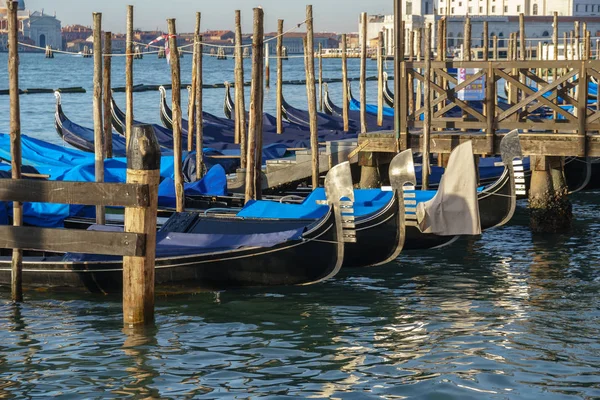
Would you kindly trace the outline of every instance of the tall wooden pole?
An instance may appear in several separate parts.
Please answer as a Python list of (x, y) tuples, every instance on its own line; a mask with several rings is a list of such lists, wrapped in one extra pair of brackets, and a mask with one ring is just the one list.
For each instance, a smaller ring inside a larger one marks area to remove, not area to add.
[(361, 133), (367, 133), (366, 110), (366, 70), (367, 48), (367, 13), (363, 12), (361, 15), (361, 48), (360, 71), (360, 113)]
[(268, 42), (264, 44), (265, 48), (265, 86), (266, 88), (270, 88), (270, 53), (269, 44)]
[(111, 103), (111, 83), (112, 61), (111, 53), (112, 53), (112, 32), (105, 32), (104, 43), (104, 62), (103, 85), (103, 95), (104, 125), (103, 124), (104, 132), (104, 143), (105, 157), (112, 158), (113, 154), (112, 143), (112, 126)]
[[(204, 174), (203, 145), (203, 56), (202, 35), (196, 35), (194, 49), (196, 56), (195, 60), (197, 80), (195, 101), (196, 101), (195, 119), (196, 145), (196, 174), (197, 180), (201, 179)], [(240, 146), (241, 152), (245, 147)], [(242, 153), (242, 159), (244, 156), (242, 151)]]
[(126, 146), (128, 146), (134, 119), (133, 110), (133, 62), (134, 58), (133, 35), (133, 16), (134, 10), (133, 5), (127, 5), (127, 22), (126, 45), (125, 81), (126, 91), (126, 131), (125, 135), (126, 141)]
[(429, 185), (430, 165), (429, 161), (430, 151), (431, 118), (432, 116), (431, 101), (430, 97), (431, 93), (431, 44), (432, 36), (430, 23), (428, 23), (425, 32), (425, 40), (424, 59), (425, 57), (424, 104), (425, 108), (423, 130), (422, 159), (422, 189), (427, 191)]
[(181, 100), (180, 60), (179, 55), (179, 49), (177, 43), (176, 20), (172, 19), (167, 19), (168, 25), (170, 56), (172, 87), (172, 110), (173, 132), (174, 171), (176, 206), (176, 212), (184, 212), (184, 194), (182, 170), (182, 123)]
[[(192, 77), (191, 90), (189, 98), (188, 111), (188, 130), (187, 151), (189, 152), (193, 151), (194, 145), (194, 133), (196, 128), (195, 126), (194, 119), (196, 98), (197, 74), (197, 65), (195, 61), (196, 59), (196, 54), (194, 53), (196, 50), (195, 41), (194, 44), (192, 58)], [(201, 17), (201, 13), (197, 11), (196, 16), (196, 22), (194, 34), (194, 40), (200, 33)]]
[[(408, 79), (408, 91), (407, 95), (408, 105), (408, 110), (411, 115), (418, 107), (415, 106), (415, 102), (414, 100), (415, 96), (414, 81), (414, 76), (412, 72), (414, 71), (414, 67), (411, 67), (407, 73)], [(415, 50), (414, 52), (415, 37), (415, 33), (412, 29), (408, 35), (407, 35), (409, 39), (408, 44), (408, 61), (412, 62), (414, 59)]]
[(323, 56), (322, 44), (320, 43), (318, 44), (319, 66), (319, 111), (323, 113), (323, 75), (322, 70), (323, 66), (322, 59), (323, 59), (322, 54)]
[(347, 58), (347, 35), (342, 33), (342, 96), (343, 100), (342, 109), (343, 116), (344, 132), (349, 132), (349, 110), (348, 81)]
[(520, 12), (519, 17), (519, 28), (520, 50), (520, 55), (519, 59), (522, 61), (526, 61), (526, 44), (525, 29), (524, 14)]
[(401, 74), (402, 64), (404, 61), (404, 28), (402, 22), (402, 4), (403, 6), (402, 0), (394, 0), (394, 95), (394, 108), (395, 112), (394, 117), (394, 127), (396, 138), (398, 143), (397, 150), (401, 148), (400, 142), (401, 134), (401, 123), (403, 116), (401, 114), (400, 105), (401, 99), (406, 93), (402, 89), (400, 76)]
[(263, 87), (263, 57), (264, 13), (262, 8), (254, 8), (254, 21), (252, 51), (252, 76), (250, 110), (250, 117), (248, 135), (248, 150), (246, 174), (245, 200), (247, 201), (260, 198), (262, 189), (261, 171), (262, 155), (262, 127)]
[[(102, 13), (93, 13), (93, 46), (94, 50), (93, 99), (94, 142), (95, 156), (95, 181), (100, 183), (104, 181), (104, 136), (102, 110), (103, 99), (102, 64)], [(104, 206), (96, 206), (96, 223), (101, 225), (105, 223), (105, 210)]]
[(247, 128), (245, 101), (243, 56), (242, 41), (241, 14), (240, 10), (236, 10), (235, 13), (235, 113), (236, 143), (240, 143), (241, 167), (245, 168), (247, 161), (247, 136), (246, 132)]
[(383, 93), (384, 86), (383, 77), (383, 40), (383, 33), (381, 30), (378, 35), (377, 61), (378, 77), (378, 108), (377, 123), (380, 128), (383, 124), (383, 110), (384, 106)]
[(489, 57), (489, 32), (488, 21), (484, 21), (483, 24), (483, 59), (484, 61), (488, 61)]
[[(8, 58), (9, 87), (10, 105), (10, 128), (11, 175), (12, 179), (21, 179), (21, 134), (20, 111), (19, 88), (19, 75), (18, 70), (19, 66), (18, 43), (18, 24), (17, 15), (18, 1), (7, 1), (8, 11), (8, 49), (9, 53)], [(23, 254), (22, 249), (13, 249), (12, 255), (11, 272), (11, 297), (14, 302), (23, 302), (22, 279), (22, 268)], [(13, 201), (13, 226), (21, 226), (23, 222), (22, 202)]]
[(277, 133), (279, 134), (283, 133), (283, 112), (282, 108), (283, 104), (283, 95), (282, 91), (283, 79), (283, 32), (284, 20), (280, 19), (278, 21), (278, 28), (277, 32), (278, 36), (277, 41), (277, 82), (276, 105), (277, 129)]
[(306, 18), (307, 30), (305, 54), (306, 64), (306, 82), (308, 102), (308, 107), (310, 122), (310, 139), (312, 158), (312, 184), (313, 190), (319, 187), (319, 159), (318, 136), (317, 114), (315, 86), (314, 47), (314, 41), (313, 34), (314, 30), (313, 23), (313, 14), (312, 5), (307, 5), (306, 10)]
[(158, 201), (158, 187), (160, 179), (160, 149), (151, 125), (138, 125), (133, 128), (130, 143), (127, 149), (127, 183), (149, 185), (149, 203), (147, 207), (137, 208), (126, 208), (124, 218), (124, 231), (128, 232), (145, 234), (146, 240), (145, 252), (142, 256), (127, 256), (123, 258), (123, 316), (125, 327), (152, 323), (154, 318), (155, 263), (156, 241), (156, 220)]
[(580, 32), (580, 22), (575, 20), (574, 25), (574, 32), (575, 30), (574, 41), (575, 39), (574, 46), (575, 50), (574, 54), (574, 59), (579, 60), (581, 59), (580, 42), (580, 37), (581, 39)]
[(493, 38), (493, 55), (494, 61), (498, 61), (499, 60), (498, 43), (498, 36), (494, 35)]

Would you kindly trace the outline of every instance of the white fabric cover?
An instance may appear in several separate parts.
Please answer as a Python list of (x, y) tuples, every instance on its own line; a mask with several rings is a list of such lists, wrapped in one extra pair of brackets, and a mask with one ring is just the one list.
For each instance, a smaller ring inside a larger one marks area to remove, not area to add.
[(472, 142), (468, 141), (456, 147), (450, 155), (448, 165), (441, 180), (437, 194), (429, 201), (417, 204), (417, 219), (422, 232), (445, 236), (458, 235), (481, 235), (480, 217), (477, 196), (477, 177), (473, 155)]

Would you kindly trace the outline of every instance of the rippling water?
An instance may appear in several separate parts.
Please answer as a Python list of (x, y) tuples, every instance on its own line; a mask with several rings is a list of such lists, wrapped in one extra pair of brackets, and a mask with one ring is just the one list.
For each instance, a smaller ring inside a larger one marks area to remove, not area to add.
[[(479, 240), (462, 240), (443, 250), (402, 254), (398, 260), (386, 266), (360, 270), (345, 270), (329, 281), (314, 286), (157, 297), (156, 326), (141, 332), (123, 331), (120, 298), (29, 292), (23, 305), (11, 305), (7, 291), (0, 292), (0, 398), (150, 398), (242, 398), (269, 397), (324, 398), (525, 399), (600, 398), (600, 300), (600, 253), (598, 249), (600, 234), (598, 192), (573, 196), (575, 219), (572, 232), (562, 235), (531, 235), (524, 203), (519, 205), (517, 214), (508, 226), (486, 232)], [(91, 86), (91, 71), (76, 72), (85, 59), (45, 60), (39, 56), (25, 55), (22, 61), (23, 74), (27, 87)], [(52, 97), (48, 95), (23, 96), (24, 133), (56, 139), (52, 126)], [(89, 94), (65, 96), (65, 109), (80, 124), (91, 119), (91, 103)], [(156, 93), (136, 94), (136, 118), (157, 121), (158, 97)], [(165, 62), (148, 58), (135, 66), (156, 66), (135, 83), (160, 83), (169, 80)], [(219, 115), (222, 90), (213, 90), (206, 108)], [(301, 86), (285, 88), (294, 104), (302, 105), (305, 88)], [(7, 97), (0, 96), (0, 131), (7, 131)], [(337, 78), (338, 60), (328, 60), (328, 73)], [(216, 82), (228, 73), (212, 71)], [(54, 68), (54, 75), (39, 73)]]

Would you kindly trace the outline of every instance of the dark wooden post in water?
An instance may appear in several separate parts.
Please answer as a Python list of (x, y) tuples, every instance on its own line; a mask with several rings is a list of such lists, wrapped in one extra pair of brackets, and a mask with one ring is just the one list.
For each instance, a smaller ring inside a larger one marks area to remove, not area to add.
[(245, 168), (247, 161), (247, 150), (246, 119), (244, 89), (244, 75), (243, 60), (242, 39), (241, 16), (240, 10), (236, 10), (235, 13), (235, 74), (235, 114), (234, 112), (236, 135), (236, 142), (240, 144), (241, 168)]
[(277, 32), (278, 36), (277, 41), (277, 77), (276, 100), (277, 133), (279, 134), (283, 133), (283, 95), (282, 91), (283, 77), (283, 28), (284, 20), (280, 19), (278, 21), (278, 28)]
[(177, 212), (184, 212), (184, 195), (182, 169), (182, 123), (181, 100), (180, 60), (179, 55), (179, 49), (177, 45), (177, 36), (175, 19), (168, 19), (169, 46), (171, 52), (170, 56), (172, 87), (172, 110), (173, 132), (174, 172), (176, 207)]
[(361, 133), (367, 133), (366, 112), (366, 69), (367, 47), (367, 15), (364, 11), (361, 15), (361, 48), (360, 71), (360, 115)]
[(424, 115), (423, 134), (422, 157), (422, 190), (428, 190), (430, 170), (430, 161), (429, 163), (430, 149), (431, 119), (432, 115), (431, 104), (431, 53), (432, 41), (431, 25), (429, 22), (425, 30), (425, 40), (424, 59), (425, 63), (424, 80), (424, 106), (425, 110)]
[(264, 14), (262, 8), (254, 8), (254, 21), (252, 51), (252, 77), (250, 107), (250, 117), (248, 133), (248, 151), (246, 173), (246, 177), (245, 198), (246, 202), (252, 199), (260, 199), (262, 190), (261, 168), (262, 160), (262, 120), (263, 98), (263, 58)]
[(312, 185), (314, 191), (319, 185), (319, 158), (318, 135), (317, 114), (315, 82), (314, 49), (314, 39), (313, 34), (314, 30), (313, 23), (313, 14), (312, 5), (307, 5), (306, 10), (306, 17), (307, 31), (305, 52), (306, 66), (306, 82), (308, 102), (308, 107), (310, 123), (310, 139), (312, 159)]
[[(101, 30), (102, 20), (102, 13), (93, 13), (93, 50), (94, 64), (93, 87), (93, 110), (94, 132), (95, 166), (95, 182), (104, 182), (104, 136), (102, 112), (103, 95), (102, 94), (103, 85), (102, 80), (102, 34)], [(104, 206), (96, 206), (96, 224), (105, 224), (105, 210)]]
[(264, 44), (265, 48), (265, 86), (267, 89), (270, 88), (270, 53), (269, 44), (268, 42)]
[[(18, 2), (14, 1), (8, 1), (8, 57), (9, 88), (10, 102), (10, 131), (11, 175), (12, 179), (21, 179), (21, 134), (20, 111), (19, 88), (19, 79), (18, 68), (19, 64), (18, 45), (18, 25), (17, 12)], [(12, 301), (17, 302), (23, 301), (22, 283), (22, 262), (23, 256), (22, 249), (13, 249), (12, 255), (11, 274), (11, 295)], [(15, 201), (13, 203), (13, 226), (22, 226), (23, 218), (22, 203)]]
[(401, 78), (400, 80), (402, 66), (404, 61), (404, 28), (402, 20), (402, 0), (394, 0), (394, 91), (395, 95), (394, 100), (394, 128), (397, 141), (397, 150), (405, 149), (407, 145), (407, 137), (401, 138), (406, 135), (403, 131), (402, 126), (402, 118), (404, 117), (401, 113), (401, 99), (405, 96), (406, 92), (402, 91)]
[(103, 84), (103, 107), (104, 117), (103, 121), (104, 135), (104, 147), (105, 157), (112, 158), (113, 154), (112, 143), (112, 126), (111, 103), (111, 91), (112, 53), (112, 32), (105, 32), (104, 43), (104, 61)]
[(126, 51), (125, 77), (126, 95), (126, 133), (125, 131), (126, 146), (128, 145), (134, 118), (133, 111), (133, 61), (134, 57), (133, 38), (133, 14), (134, 10), (132, 5), (127, 5), (127, 22), (126, 45), (125, 51)]
[(345, 133), (349, 131), (349, 107), (348, 84), (347, 56), (347, 35), (342, 33), (342, 98), (342, 108), (344, 129)]
[(323, 53), (322, 49), (322, 45), (320, 42), (318, 46), (319, 64), (319, 111), (322, 112), (323, 110), (323, 76), (322, 69), (323, 67), (322, 58)]
[[(194, 48), (195, 54), (195, 58), (193, 62), (196, 64), (196, 74), (197, 78), (195, 102), (195, 123), (196, 127), (195, 131), (196, 135), (196, 179), (198, 180), (202, 178), (204, 174), (203, 145), (203, 57), (202, 53), (203, 49), (202, 42), (202, 35), (196, 35)], [(240, 147), (242, 151), (244, 147)], [(242, 152), (242, 159), (244, 157)]]
[(201, 17), (201, 12), (196, 12), (196, 22), (194, 34), (194, 42), (192, 58), (192, 76), (191, 89), (189, 97), (188, 112), (188, 130), (187, 151), (189, 152), (193, 151), (194, 143), (194, 134), (196, 127), (194, 121), (195, 108), (197, 91), (196, 91), (198, 76), (196, 58), (196, 42), (200, 33)]
[(384, 66), (383, 57), (384, 57), (383, 50), (384, 49), (383, 42), (383, 33), (381, 30), (378, 35), (377, 61), (378, 77), (378, 109), (377, 122), (378, 126), (383, 126), (383, 110), (384, 106), (383, 93), (384, 86), (383, 77), (383, 64)]
[(148, 207), (138, 208), (125, 208), (124, 232), (145, 234), (146, 242), (144, 254), (140, 257), (130, 256), (123, 257), (123, 315), (125, 326), (131, 326), (152, 323), (154, 319), (155, 260), (156, 242), (156, 220), (158, 200), (158, 187), (160, 179), (160, 149), (151, 125), (138, 125), (133, 128), (127, 151), (127, 183), (148, 185), (149, 193), (149, 202)]

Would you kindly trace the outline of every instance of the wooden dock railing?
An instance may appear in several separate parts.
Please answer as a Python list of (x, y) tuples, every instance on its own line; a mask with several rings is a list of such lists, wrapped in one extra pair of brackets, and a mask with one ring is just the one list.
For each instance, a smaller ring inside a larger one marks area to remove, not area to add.
[[(88, 230), (43, 228), (30, 226), (0, 226), (0, 248), (7, 248), (61, 252), (77, 252), (103, 255), (124, 256), (123, 263), (124, 282), (123, 287), (124, 323), (133, 325), (152, 321), (154, 309), (154, 267), (156, 232), (156, 212), (157, 208), (160, 161), (160, 150), (151, 125), (139, 125), (134, 127), (127, 152), (127, 183), (106, 183), (5, 179), (0, 179), (0, 201), (33, 202), (103, 206), (125, 206), (125, 221), (124, 232), (108, 232)], [(18, 279), (15, 284), (22, 285), (22, 280)]]

